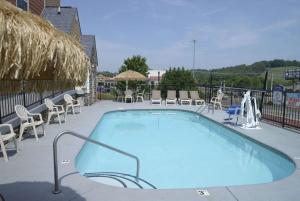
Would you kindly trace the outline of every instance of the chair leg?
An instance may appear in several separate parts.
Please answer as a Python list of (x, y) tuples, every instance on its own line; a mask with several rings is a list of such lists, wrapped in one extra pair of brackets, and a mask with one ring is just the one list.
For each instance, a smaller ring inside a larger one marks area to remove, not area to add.
[(38, 141), (38, 137), (37, 133), (36, 128), (35, 126), (31, 126), (33, 127), (34, 136), (35, 134), (36, 141)]
[(48, 117), (47, 124), (49, 125), (50, 124), (50, 120), (52, 115), (51, 113), (48, 113)]
[(1, 148), (4, 158), (5, 161), (8, 162), (8, 159), (5, 146), (3, 141), (0, 141), (0, 144)]
[(74, 116), (75, 113), (74, 106), (72, 104), (72, 112)]
[(23, 125), (21, 125), (20, 128), (19, 141), (19, 143), (22, 139), (22, 136), (24, 132), (25, 129)]
[(66, 106), (66, 112), (65, 110), (66, 115), (68, 115), (69, 105)]
[(13, 140), (16, 150), (16, 152), (20, 152), (19, 151), (17, 140), (15, 136), (13, 139)]
[(45, 125), (43, 124), (41, 124), (43, 131), (43, 136), (46, 136)]
[(61, 114), (57, 113), (58, 121), (59, 119), (59, 123), (61, 126), (61, 120), (60, 115)]

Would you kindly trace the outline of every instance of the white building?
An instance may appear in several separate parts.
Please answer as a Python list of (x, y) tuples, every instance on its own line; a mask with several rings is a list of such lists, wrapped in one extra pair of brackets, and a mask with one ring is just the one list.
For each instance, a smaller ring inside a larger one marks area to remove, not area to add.
[(148, 73), (148, 84), (154, 85), (158, 85), (163, 76), (166, 72), (166, 70), (149, 70)]

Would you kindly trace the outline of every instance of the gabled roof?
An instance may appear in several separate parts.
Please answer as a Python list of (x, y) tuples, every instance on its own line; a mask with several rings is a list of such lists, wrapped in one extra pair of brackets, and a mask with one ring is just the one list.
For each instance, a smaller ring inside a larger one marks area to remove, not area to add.
[[(96, 44), (95, 36), (93, 35), (81, 35), (81, 44), (83, 45), (85, 52), (87, 55), (92, 61), (95, 65), (98, 65), (97, 53)], [(94, 58), (94, 62), (93, 60)], [(93, 55), (94, 54), (96, 55)]]
[(58, 12), (58, 8), (56, 7), (45, 7), (42, 13), (43, 18), (44, 18), (52, 23), (57, 29), (66, 33), (71, 33), (72, 27), (72, 23), (75, 17), (77, 20), (79, 20), (78, 16), (78, 12), (77, 8), (69, 7), (61, 7), (60, 10), (60, 15)]

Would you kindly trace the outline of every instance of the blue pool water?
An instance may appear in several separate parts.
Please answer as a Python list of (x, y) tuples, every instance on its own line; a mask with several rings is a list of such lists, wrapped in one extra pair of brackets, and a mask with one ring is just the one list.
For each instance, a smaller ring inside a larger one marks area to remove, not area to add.
[[(192, 112), (173, 110), (131, 110), (127, 111), (118, 111), (105, 114), (99, 122), (90, 137), (94, 139), (125, 151), (140, 157), (140, 177), (155, 185), (158, 188), (166, 189), (177, 188), (186, 188), (239, 185), (265, 183), (281, 179), (291, 174), (295, 168), (294, 163), (282, 154), (255, 142), (221, 125)], [(107, 172), (120, 172), (135, 175), (136, 165), (135, 161), (132, 159), (90, 143), (86, 143), (76, 158), (76, 166), (80, 173)]]

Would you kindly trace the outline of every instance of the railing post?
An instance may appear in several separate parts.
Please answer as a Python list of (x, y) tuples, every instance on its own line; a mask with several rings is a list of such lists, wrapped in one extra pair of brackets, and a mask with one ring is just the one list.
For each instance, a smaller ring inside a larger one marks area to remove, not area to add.
[(23, 101), (24, 107), (28, 107), (26, 105), (26, 100), (25, 87), (25, 82), (26, 81), (22, 80), (22, 92), (21, 92), (23, 97)]
[(206, 95), (207, 91), (207, 88), (205, 84), (204, 89), (204, 100), (207, 101), (207, 93)]
[(40, 104), (43, 104), (43, 94), (44, 93), (40, 92)]
[(282, 127), (286, 126), (285, 125), (285, 120), (286, 106), (286, 92), (284, 91), (283, 93), (284, 97), (283, 108), (283, 112), (282, 123)]
[(230, 91), (231, 96), (231, 100), (230, 101), (232, 106), (233, 102), (233, 98), (232, 87), (231, 88), (231, 93)]
[(100, 98), (98, 99), (102, 100), (102, 87), (100, 87)]
[(212, 70), (210, 73), (210, 87), (209, 100), (210, 101), (213, 95), (212, 93), (213, 93), (212, 83), (213, 77)]
[(267, 92), (267, 83), (268, 73), (268, 69), (265, 74), (264, 87), (261, 97), (261, 101), (260, 104), (259, 109), (262, 113), (263, 105), (263, 101), (265, 93), (266, 90)]
[(0, 105), (0, 125), (2, 122), (2, 118), (1, 107), (1, 103)]

